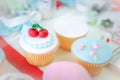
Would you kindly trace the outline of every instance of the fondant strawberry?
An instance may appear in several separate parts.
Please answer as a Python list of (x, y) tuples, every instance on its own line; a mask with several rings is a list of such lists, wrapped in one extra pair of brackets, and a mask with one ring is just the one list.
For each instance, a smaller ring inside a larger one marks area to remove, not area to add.
[(41, 29), (39, 32), (39, 37), (44, 38), (48, 36), (48, 31), (45, 29)]
[(39, 33), (37, 29), (37, 27), (35, 23), (32, 27), (32, 28), (29, 29), (28, 32), (31, 37), (37, 37)]

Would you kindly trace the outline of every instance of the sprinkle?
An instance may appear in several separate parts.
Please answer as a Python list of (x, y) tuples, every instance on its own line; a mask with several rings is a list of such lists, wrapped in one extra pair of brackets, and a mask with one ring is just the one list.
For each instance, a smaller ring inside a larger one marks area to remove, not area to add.
[(78, 47), (81, 51), (84, 47), (84, 45), (83, 44), (79, 44)]

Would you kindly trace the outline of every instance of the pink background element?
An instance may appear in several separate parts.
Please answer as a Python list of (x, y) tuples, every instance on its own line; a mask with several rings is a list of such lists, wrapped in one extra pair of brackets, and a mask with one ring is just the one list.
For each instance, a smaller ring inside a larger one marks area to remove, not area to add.
[(88, 73), (81, 65), (77, 64), (78, 63), (63, 61), (65, 62), (57, 62), (52, 64), (48, 66), (44, 72), (43, 76), (43, 80), (91, 80), (91, 79)]

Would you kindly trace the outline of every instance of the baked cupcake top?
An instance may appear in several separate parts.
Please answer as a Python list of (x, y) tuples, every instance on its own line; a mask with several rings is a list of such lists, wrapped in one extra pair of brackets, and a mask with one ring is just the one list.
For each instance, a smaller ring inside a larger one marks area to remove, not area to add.
[(109, 61), (112, 57), (112, 49), (111, 48), (107, 43), (100, 40), (99, 40), (92, 38), (82, 38), (80, 39), (75, 41), (72, 46), (71, 49), (74, 55), (78, 58), (84, 61), (95, 64), (101, 64)]
[(3, 53), (2, 49), (0, 49), (0, 62), (1, 64), (4, 58), (4, 51)]
[(80, 37), (85, 36), (88, 32), (88, 26), (86, 22), (87, 22), (86, 19), (86, 17), (84, 16), (79, 15), (75, 14), (77, 15), (74, 15), (70, 14), (72, 15), (67, 14), (67, 15), (61, 17), (55, 20), (54, 27), (55, 32), (65, 37), (72, 38)]
[[(32, 24), (31, 26), (27, 25), (22, 26), (24, 27), (28, 27), (26, 28), (24, 28), (24, 29), (21, 36), (20, 41), (20, 43), (21, 47), (27, 51), (32, 52), (30, 53), (35, 53), (38, 54), (36, 53), (40, 54), (44, 53), (53, 49), (57, 46), (58, 42), (58, 41), (54, 33), (49, 31), (46, 29), (42, 27), (38, 24)], [(40, 28), (38, 28), (39, 25)], [(32, 29), (31, 27), (32, 25)]]
[(85, 70), (87, 69), (83, 69), (85, 68), (80, 65), (76, 63), (72, 62), (63, 61), (61, 62), (56, 62), (49, 65), (45, 70), (43, 76), (43, 80), (91, 80), (91, 78), (87, 71)]

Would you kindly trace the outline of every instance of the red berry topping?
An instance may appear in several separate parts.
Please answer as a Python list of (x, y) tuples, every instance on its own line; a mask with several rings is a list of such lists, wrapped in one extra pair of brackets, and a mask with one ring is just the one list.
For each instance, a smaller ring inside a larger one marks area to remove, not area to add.
[[(30, 28), (28, 32), (31, 37), (37, 37), (39, 34), (39, 37), (44, 38), (48, 36), (48, 31), (44, 28), (42, 27), (38, 24), (34, 24), (33, 23), (32, 28)], [(41, 28), (40, 29), (38, 32), (37, 28)]]
[(37, 29), (30, 28), (28, 32), (31, 37), (35, 37), (38, 36), (39, 33)]
[(44, 38), (48, 36), (48, 31), (45, 29), (41, 29), (39, 32), (39, 37)]

